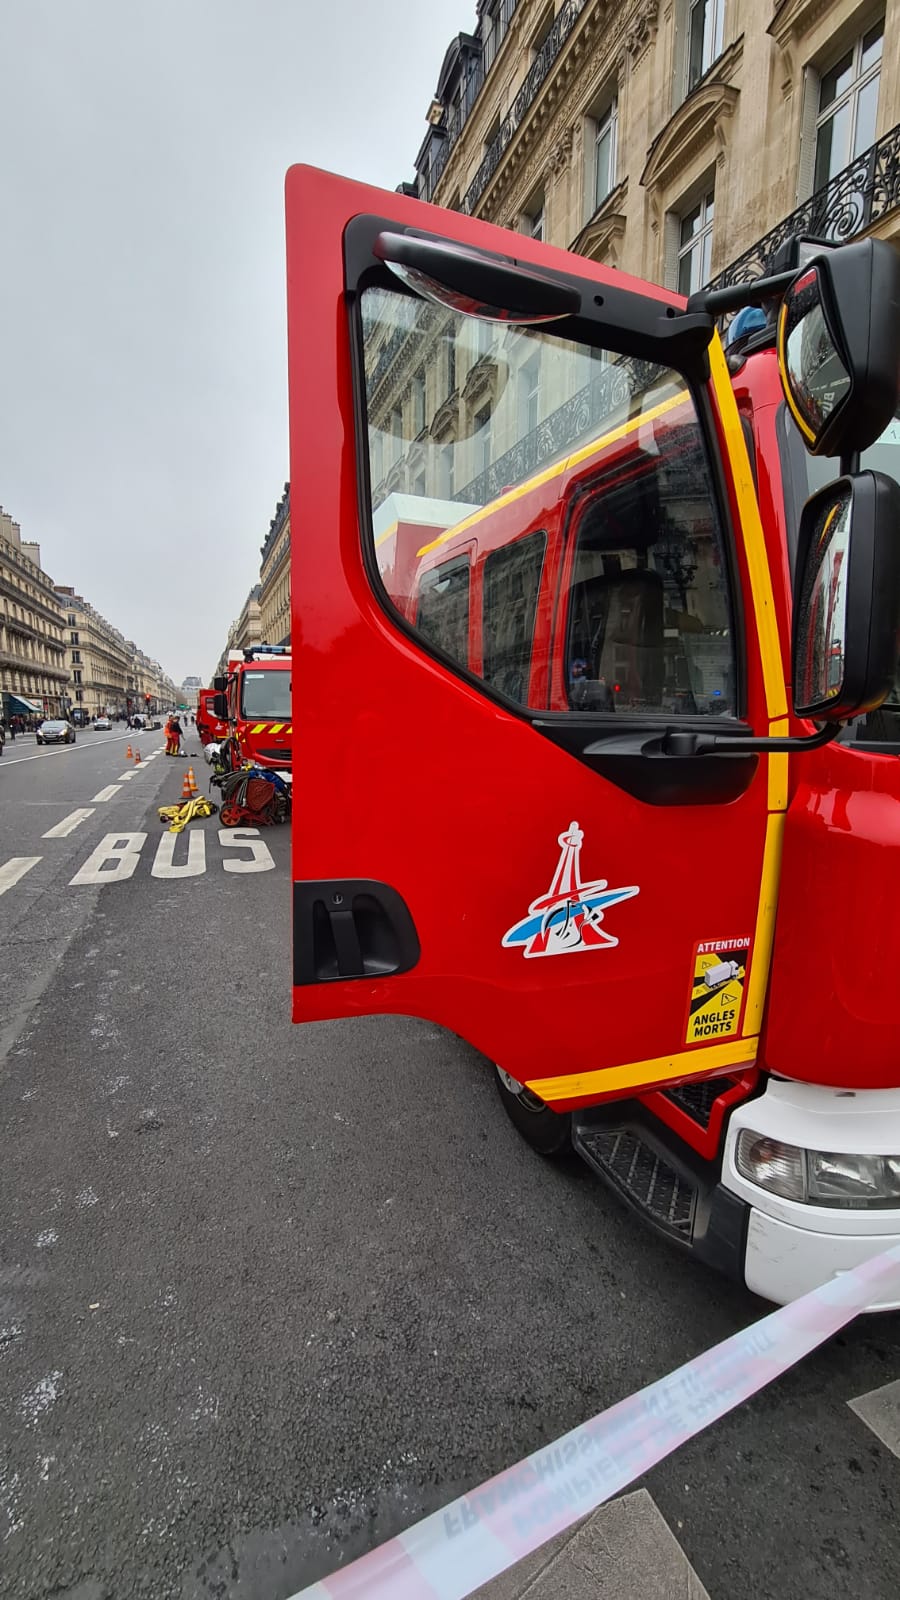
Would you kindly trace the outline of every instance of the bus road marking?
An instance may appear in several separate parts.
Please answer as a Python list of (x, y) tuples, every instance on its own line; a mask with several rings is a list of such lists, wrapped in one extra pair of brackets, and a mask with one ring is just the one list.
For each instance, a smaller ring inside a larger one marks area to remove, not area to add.
[(108, 801), (114, 797), (119, 792), (120, 784), (110, 784), (93, 797), (92, 803), (98, 803)]
[[(149, 835), (145, 832), (108, 832), (69, 882), (70, 886), (99, 885), (126, 882), (134, 876)], [(154, 849), (149, 875), (154, 879), (173, 880), (190, 878), (206, 874), (209, 865), (206, 843), (213, 836), (198, 829), (184, 834), (185, 846), (180, 843), (182, 835), (164, 831)], [(253, 874), (274, 870), (276, 863), (266, 843), (252, 827), (217, 831), (218, 840), (223, 850), (240, 852), (237, 856), (223, 855), (221, 866), (226, 873)]]

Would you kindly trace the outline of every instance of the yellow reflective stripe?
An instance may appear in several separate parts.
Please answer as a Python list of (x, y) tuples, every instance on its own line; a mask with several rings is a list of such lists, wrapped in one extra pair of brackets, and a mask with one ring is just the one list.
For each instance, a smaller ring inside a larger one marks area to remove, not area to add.
[(252, 735), (254, 735), (265, 731), (266, 723), (258, 723), (247, 731)]
[(731, 467), (750, 580), (769, 720), (786, 716), (788, 712), (776, 613), (766, 546), (746, 444), (720, 341), (715, 334), (709, 348), (710, 368)]
[(684, 402), (687, 392), (681, 389), (677, 395), (649, 409), (542, 472), (526, 480), (453, 526), (417, 551), (418, 558), (424, 556), (494, 513), (498, 509), (507, 505), (636, 431)]
[[(769, 812), (786, 810), (788, 801), (788, 754), (771, 752), (768, 757), (768, 808)], [(769, 733), (771, 737), (787, 737), (789, 725), (787, 717), (770, 722)]]
[(292, 734), (292, 725), (288, 725), (285, 729), (286, 734), (288, 735)]
[(271, 726), (269, 731), (274, 734), (282, 731), (285, 725), (282, 723), (273, 723)]
[(374, 548), (376, 550), (390, 538), (396, 534), (399, 523), (396, 521), (374, 540)]
[(731, 1066), (752, 1064), (756, 1059), (758, 1038), (740, 1039), (648, 1060), (581, 1073), (529, 1080), (525, 1086), (547, 1103), (633, 1088), (637, 1089), (671, 1080), (695, 1076)]

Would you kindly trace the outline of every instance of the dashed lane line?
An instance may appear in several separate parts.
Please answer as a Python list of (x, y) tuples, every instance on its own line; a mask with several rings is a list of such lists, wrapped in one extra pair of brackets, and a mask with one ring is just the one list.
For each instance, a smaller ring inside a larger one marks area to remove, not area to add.
[(41, 861), (42, 857), (13, 857), (0, 867), (0, 897), (18, 882), (35, 866)]
[(94, 814), (93, 806), (84, 808), (78, 808), (42, 835), (43, 839), (67, 838), (85, 821)]
[(135, 774), (135, 769), (133, 768), (120, 775), (119, 783), (132, 779)]
[(111, 800), (120, 790), (120, 784), (110, 784), (95, 795), (92, 799), (92, 804), (104, 802)]

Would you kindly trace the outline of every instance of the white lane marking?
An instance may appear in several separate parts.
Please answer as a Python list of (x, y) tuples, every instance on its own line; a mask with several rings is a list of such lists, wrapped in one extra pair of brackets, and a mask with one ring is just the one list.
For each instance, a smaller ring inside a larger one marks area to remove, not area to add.
[(151, 871), (153, 877), (167, 879), (185, 878), (204, 874), (206, 868), (205, 835), (201, 832), (190, 832), (186, 834), (188, 847), (187, 860), (184, 864), (174, 865), (174, 855), (180, 835), (166, 831), (161, 837)]
[(94, 796), (92, 803), (98, 803), (108, 801), (114, 797), (119, 791), (121, 785), (115, 784), (110, 784), (103, 789)]
[(44, 747), (36, 754), (25, 756), (9, 756), (8, 751), (13, 745), (8, 746), (0, 765), (0, 772), (8, 766), (34, 760), (50, 758), (55, 755), (70, 754), (74, 751), (81, 749), (97, 750), (113, 742), (124, 740), (129, 735), (116, 735), (109, 739), (92, 741), (88, 743), (58, 746), (52, 748)]
[(850, 1408), (875, 1434), (880, 1441), (900, 1459), (900, 1380), (896, 1380), (848, 1402)]
[(0, 896), (10, 889), (36, 865), (41, 861), (42, 857), (13, 857), (0, 867)]
[(88, 884), (93, 885), (124, 881), (133, 875), (139, 861), (141, 849), (148, 836), (145, 832), (108, 833), (70, 882), (70, 886)]
[(78, 808), (60, 822), (45, 832), (42, 836), (45, 839), (65, 838), (72, 834), (82, 823), (94, 814), (93, 807)]
[(259, 838), (257, 829), (244, 828), (240, 829), (219, 830), (219, 843), (224, 847), (243, 848), (250, 851), (252, 859), (226, 859), (223, 863), (224, 871), (231, 873), (256, 873), (274, 869), (275, 862), (265, 843)]
[(135, 774), (135, 769), (132, 768), (120, 775), (119, 782), (130, 780)]

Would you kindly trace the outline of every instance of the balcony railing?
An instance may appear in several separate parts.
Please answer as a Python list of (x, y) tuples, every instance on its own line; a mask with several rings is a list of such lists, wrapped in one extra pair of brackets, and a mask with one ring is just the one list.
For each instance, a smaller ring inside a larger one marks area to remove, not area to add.
[(604, 366), (591, 381), (545, 418), (511, 448), (451, 497), (455, 500), (482, 505), (497, 497), (506, 486), (519, 483), (597, 430), (605, 418), (626, 405), (632, 397), (645, 391), (659, 376), (659, 367), (634, 359), (624, 359)]
[(708, 287), (717, 288), (750, 281), (766, 274), (779, 247), (794, 235), (812, 236), (835, 244), (843, 243), (859, 234), (900, 204), (900, 128), (899, 124), (838, 174), (728, 266)]
[(467, 213), (471, 213), (488, 185), (515, 133), (530, 109), (586, 5), (588, 0), (565, 0), (542, 47), (531, 66), (510, 108), (475, 175), (460, 208)]

